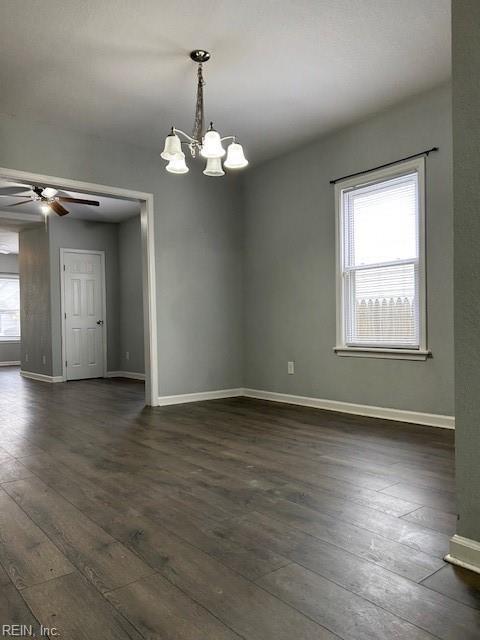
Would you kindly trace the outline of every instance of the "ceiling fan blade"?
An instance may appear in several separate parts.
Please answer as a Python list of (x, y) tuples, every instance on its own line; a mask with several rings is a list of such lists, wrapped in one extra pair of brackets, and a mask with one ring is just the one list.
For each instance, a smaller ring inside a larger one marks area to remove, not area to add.
[(13, 204), (5, 205), (5, 206), (9, 207), (13, 207), (29, 203), (33, 202), (33, 201), (30, 197), (19, 202), (17, 202)]
[(14, 196), (16, 195), (21, 196), (26, 193), (28, 193), (32, 191), (30, 187), (27, 187), (23, 185), (16, 186), (0, 187), (0, 195), (7, 197), (8, 196)]
[(75, 198), (71, 197), (57, 196), (55, 199), (56, 201), (65, 202), (88, 205), (93, 206), (100, 206), (100, 202), (98, 201), (83, 199)]
[(26, 199), (27, 198), (31, 199), (31, 196), (29, 195), (23, 194), (4, 194), (0, 193), (0, 198), (8, 198), (13, 199), (18, 198), (22, 198)]
[(49, 203), (50, 208), (59, 216), (63, 216), (69, 213), (60, 203), (56, 201), (53, 201)]

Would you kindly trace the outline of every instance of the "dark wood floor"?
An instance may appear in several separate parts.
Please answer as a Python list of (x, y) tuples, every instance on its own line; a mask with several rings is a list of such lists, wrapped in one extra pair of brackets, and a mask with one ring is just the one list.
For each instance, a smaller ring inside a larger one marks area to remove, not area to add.
[(322, 640), (338, 638), (353, 640), (467, 640), (480, 638), (480, 577), (445, 564), (442, 558), (455, 527), (453, 432), (243, 399), (143, 409), (143, 384), (130, 381), (87, 381), (53, 385), (21, 379), (16, 368), (0, 370), (1, 437), (0, 466), (0, 623), (56, 627), (63, 639), (117, 640), (146, 638), (168, 640)]

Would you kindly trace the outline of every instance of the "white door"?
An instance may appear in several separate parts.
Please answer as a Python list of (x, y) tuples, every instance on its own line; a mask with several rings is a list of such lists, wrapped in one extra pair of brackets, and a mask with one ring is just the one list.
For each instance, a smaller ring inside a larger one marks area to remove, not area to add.
[(102, 255), (94, 253), (63, 251), (64, 263), (64, 308), (66, 380), (102, 377), (104, 373), (104, 320), (103, 316), (104, 282)]

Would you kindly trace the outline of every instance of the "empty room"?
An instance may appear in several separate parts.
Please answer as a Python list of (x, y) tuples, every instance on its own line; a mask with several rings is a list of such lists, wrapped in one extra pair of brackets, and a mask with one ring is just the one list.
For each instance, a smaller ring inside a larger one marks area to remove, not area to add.
[(480, 1), (474, 0), (206, 0), (201, 4), (186, 0), (4, 0), (0, 14), (0, 637), (100, 640), (474, 640), (480, 639), (480, 83)]

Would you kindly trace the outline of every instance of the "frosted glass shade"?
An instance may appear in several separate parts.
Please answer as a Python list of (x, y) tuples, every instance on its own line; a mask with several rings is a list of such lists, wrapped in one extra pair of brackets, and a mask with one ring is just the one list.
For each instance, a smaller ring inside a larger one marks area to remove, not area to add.
[(226, 152), (222, 145), (220, 135), (217, 131), (211, 129), (205, 133), (203, 140), (202, 146), (201, 155), (206, 158), (220, 158), (224, 156)]
[(185, 154), (182, 152), (180, 152), (175, 154), (173, 158), (170, 160), (166, 167), (166, 170), (171, 173), (178, 174), (183, 174), (188, 172), (189, 170), (186, 164), (185, 159)]
[(232, 142), (228, 147), (227, 153), (227, 157), (224, 164), (225, 168), (234, 169), (246, 167), (248, 163), (247, 159), (245, 158), (242, 145)]
[(175, 155), (181, 152), (181, 142), (179, 137), (176, 134), (172, 133), (166, 137), (165, 142), (164, 151), (160, 154), (163, 160), (172, 160)]
[(207, 159), (206, 167), (203, 173), (208, 176), (221, 176), (225, 175), (222, 166), (221, 158), (217, 157), (218, 158), (211, 158)]

